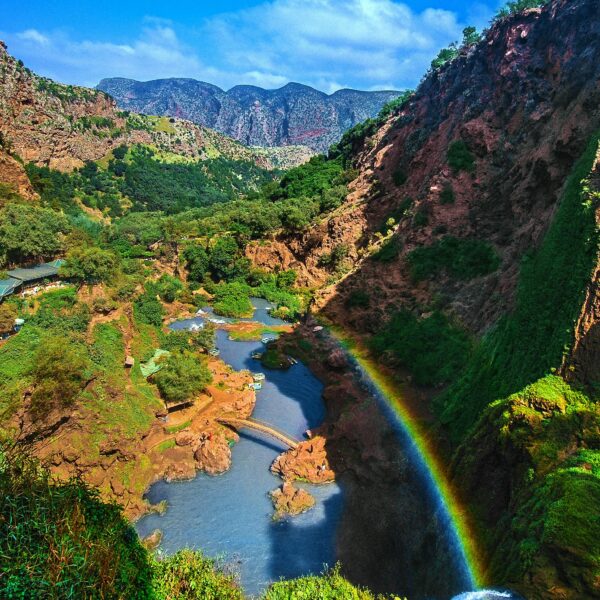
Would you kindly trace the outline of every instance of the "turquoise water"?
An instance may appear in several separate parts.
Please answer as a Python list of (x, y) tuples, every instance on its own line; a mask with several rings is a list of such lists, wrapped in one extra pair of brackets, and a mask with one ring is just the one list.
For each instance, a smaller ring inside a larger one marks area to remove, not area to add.
[[(336, 564), (335, 537), (343, 506), (343, 492), (337, 484), (315, 486), (302, 484), (317, 500), (316, 506), (308, 512), (293, 518), (276, 522), (272, 520), (273, 509), (267, 493), (281, 485), (281, 480), (270, 473), (270, 464), (285, 448), (278, 442), (247, 431), (240, 434), (240, 441), (232, 449), (232, 469), (214, 478), (201, 474), (191, 481), (170, 483), (160, 482), (152, 486), (147, 495), (152, 504), (166, 499), (169, 508), (164, 515), (150, 515), (138, 521), (137, 528), (142, 537), (158, 528), (164, 531), (160, 549), (170, 554), (184, 547), (201, 548), (208, 556), (221, 557), (239, 573), (241, 584), (248, 594), (257, 594), (273, 581), (322, 571), (325, 564)], [(217, 345), (221, 352), (220, 357), (236, 370), (246, 369), (265, 372), (266, 376), (262, 390), (257, 392), (257, 402), (253, 417), (266, 422), (298, 439), (303, 439), (305, 430), (320, 425), (326, 412), (321, 398), (322, 385), (303, 364), (298, 363), (286, 371), (268, 370), (250, 357), (252, 353), (263, 348), (262, 342), (235, 342), (228, 339), (227, 332), (220, 330), (217, 334)], [(270, 324), (282, 323), (266, 314), (266, 301), (257, 300), (253, 302), (258, 308), (253, 319)], [(190, 319), (172, 324), (173, 329), (187, 328), (202, 319)]]

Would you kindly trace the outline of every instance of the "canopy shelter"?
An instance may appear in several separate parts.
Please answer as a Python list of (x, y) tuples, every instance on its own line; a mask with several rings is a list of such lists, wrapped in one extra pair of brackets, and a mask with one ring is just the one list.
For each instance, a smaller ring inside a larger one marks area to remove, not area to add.
[(17, 289), (22, 285), (22, 281), (10, 277), (6, 279), (0, 280), (0, 300), (1, 300), (10, 295)]
[(64, 260), (59, 259), (54, 261), (37, 265), (32, 267), (15, 269), (7, 272), (10, 278), (19, 280), (25, 284), (30, 284), (40, 280), (53, 278), (58, 276), (59, 268), (64, 264)]

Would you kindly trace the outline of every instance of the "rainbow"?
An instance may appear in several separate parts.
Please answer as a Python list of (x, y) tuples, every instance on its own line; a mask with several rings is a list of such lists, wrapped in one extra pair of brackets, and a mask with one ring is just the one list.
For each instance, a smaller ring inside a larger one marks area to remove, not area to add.
[(464, 507), (446, 477), (444, 464), (437, 454), (420, 421), (405, 403), (399, 390), (370, 357), (368, 352), (355, 339), (349, 338), (338, 329), (329, 325), (328, 330), (344, 350), (358, 373), (362, 376), (362, 382), (375, 396), (402, 438), (404, 443), (403, 449), (418, 470), (436, 505), (437, 515), (445, 526), (449, 542), (453, 549), (457, 566), (461, 573), (463, 584), (473, 590), (481, 589), (485, 583), (483, 556), (478, 551), (473, 531), (469, 523), (468, 511)]

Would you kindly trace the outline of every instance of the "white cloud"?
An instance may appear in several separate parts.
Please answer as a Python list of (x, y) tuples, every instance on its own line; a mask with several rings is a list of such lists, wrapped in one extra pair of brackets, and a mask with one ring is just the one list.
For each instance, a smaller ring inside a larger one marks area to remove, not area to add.
[(420, 13), (413, 11), (405, 4), (387, 0), (274, 0), (246, 10), (216, 16), (207, 22), (202, 33), (223, 49), (227, 68), (260, 69), (293, 80), (301, 80), (330, 91), (351, 83), (366, 88), (381, 87), (381, 82), (394, 82), (394, 87), (402, 87), (416, 83), (439, 48), (460, 37), (462, 26), (453, 12), (436, 9), (427, 9)]
[(48, 44), (49, 40), (47, 37), (35, 29), (28, 29), (18, 34), (19, 39), (25, 41), (30, 41), (36, 44), (40, 45), (44, 45)]
[[(429, 8), (417, 13), (405, 4), (394, 0), (267, 0), (253, 8), (217, 15), (205, 21), (194, 35), (169, 20), (145, 17), (139, 34), (119, 43), (112, 40), (77, 40), (61, 31), (41, 31), (30, 29), (14, 34), (0, 33), (12, 52), (33, 68), (60, 80), (94, 86), (102, 77), (121, 76), (144, 80), (166, 77), (194, 77), (228, 88), (238, 84), (249, 84), (272, 88), (293, 81), (309, 84), (330, 93), (343, 87), (371, 89), (412, 87), (416, 84), (439, 49), (460, 38), (463, 25), (452, 11)], [(480, 15), (486, 13), (482, 0), (474, 0), (473, 11)], [(182, 30), (185, 35), (187, 44), (182, 41)]]

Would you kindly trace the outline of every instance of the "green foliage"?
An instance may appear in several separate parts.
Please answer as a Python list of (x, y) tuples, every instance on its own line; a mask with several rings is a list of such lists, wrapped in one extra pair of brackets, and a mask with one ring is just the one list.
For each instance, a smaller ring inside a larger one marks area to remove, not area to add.
[(431, 69), (435, 71), (441, 68), (442, 66), (451, 61), (459, 55), (459, 49), (457, 43), (453, 41), (447, 48), (441, 49), (435, 59), (432, 60), (431, 65)]
[(394, 314), (389, 322), (372, 338), (371, 345), (374, 352), (385, 357), (390, 362), (409, 370), (418, 385), (438, 385), (455, 379), (457, 374), (463, 369), (469, 358), (471, 350), (471, 341), (467, 333), (458, 326), (452, 323), (442, 313), (436, 312), (420, 320), (408, 311), (401, 311)]
[(209, 265), (211, 273), (216, 280), (230, 280), (245, 276), (249, 270), (249, 261), (242, 256), (240, 247), (234, 238), (230, 236), (223, 236), (218, 238), (210, 252), (210, 256)]
[(469, 149), (466, 143), (462, 140), (455, 140), (449, 145), (447, 153), (447, 159), (449, 165), (455, 173), (459, 173), (460, 171), (473, 172), (475, 169), (475, 158)]
[(16, 308), (12, 304), (4, 303), (0, 305), (0, 334), (7, 333), (13, 331), (15, 320), (18, 315)]
[(341, 243), (333, 247), (330, 253), (324, 253), (319, 259), (319, 266), (327, 268), (333, 271), (337, 270), (342, 264), (349, 252), (349, 248), (347, 244)]
[(548, 4), (549, 0), (512, 0), (499, 10), (494, 20), (500, 19), (531, 8), (536, 8), (544, 6)]
[[(184, 284), (179, 279), (167, 274), (163, 274), (157, 281), (151, 284), (151, 287), (153, 291), (155, 290), (162, 300), (166, 302), (171, 303), (180, 295), (184, 288)], [(150, 289), (150, 284), (146, 286)]]
[(154, 588), (156, 600), (243, 600), (243, 596), (233, 576), (227, 574), (218, 568), (216, 561), (206, 558), (202, 554), (188, 550), (182, 550), (169, 557), (161, 557), (153, 561), (153, 574)]
[(67, 219), (62, 215), (52, 210), (24, 204), (9, 204), (0, 210), (0, 264), (13, 263), (21, 263), (28, 260), (52, 258), (62, 249), (64, 236), (70, 229)]
[(428, 210), (426, 206), (421, 206), (415, 213), (413, 219), (413, 225), (416, 227), (423, 227), (427, 225), (429, 221), (429, 214)]
[(214, 299), (213, 308), (216, 314), (231, 317), (250, 317), (253, 313), (253, 308), (250, 300), (251, 288), (247, 284), (240, 282), (232, 282), (230, 283), (222, 283), (216, 286), (214, 290)]
[(348, 308), (352, 308), (356, 307), (361, 308), (368, 308), (370, 304), (370, 295), (367, 291), (363, 290), (355, 290), (350, 293), (347, 299), (345, 304)]
[(560, 365), (562, 357), (572, 338), (573, 324), (580, 310), (589, 278), (595, 264), (599, 238), (594, 217), (593, 195), (584, 180), (589, 174), (598, 146), (598, 137), (594, 137), (583, 156), (574, 167), (551, 225), (539, 249), (526, 255), (522, 261), (514, 311), (500, 320), (493, 330), (489, 332), (478, 346), (464, 374), (437, 402), (442, 420), (449, 425), (455, 438), (463, 437), (485, 406), (497, 397), (508, 395), (549, 372), (551, 368)]
[(413, 279), (419, 281), (435, 277), (443, 270), (456, 279), (467, 280), (493, 272), (499, 267), (499, 258), (494, 249), (488, 242), (467, 238), (456, 238), (452, 236), (446, 236), (429, 246), (416, 248), (408, 254), (408, 259)]
[(178, 403), (191, 400), (211, 383), (212, 376), (208, 368), (198, 358), (193, 352), (184, 350), (173, 352), (161, 361), (161, 369), (153, 376), (153, 380), (156, 384), (162, 396), (167, 402)]
[(66, 278), (88, 283), (97, 283), (102, 281), (106, 281), (113, 277), (117, 268), (117, 261), (115, 255), (111, 252), (94, 246), (90, 247), (80, 246), (70, 249), (66, 256), (65, 264), (59, 270), (61, 276)]
[(28, 163), (25, 167), (27, 174), (34, 189), (40, 196), (42, 205), (57, 210), (62, 210), (68, 213), (73, 214), (79, 212), (79, 209), (74, 201), (75, 187), (73, 179), (69, 174), (65, 173), (45, 167), (40, 167), (32, 163)]
[(366, 590), (354, 586), (341, 576), (339, 566), (319, 576), (308, 576), (288, 581), (282, 581), (271, 585), (264, 596), (264, 600), (375, 600), (374, 596)]
[(46, 473), (28, 460), (3, 454), (0, 464), (0, 597), (10, 599), (43, 598), (59, 598), (67, 600), (78, 600), (82, 598), (136, 598), (143, 600), (152, 598), (151, 572), (147, 554), (138, 541), (137, 535), (116, 505), (101, 502), (97, 494), (80, 481), (59, 484), (51, 481)]
[(394, 235), (385, 241), (379, 249), (373, 255), (373, 259), (382, 262), (392, 262), (398, 257), (402, 249), (402, 243), (399, 237)]
[(401, 186), (406, 182), (408, 177), (404, 171), (400, 169), (399, 169), (394, 172), (392, 177), (393, 181), (396, 186)]
[(379, 114), (375, 119), (368, 119), (345, 132), (340, 141), (329, 148), (329, 159), (340, 160), (342, 165), (347, 166), (351, 164), (358, 152), (363, 146), (367, 138), (372, 137), (392, 114), (398, 114), (413, 94), (413, 90), (406, 90), (397, 98), (384, 105)]
[(28, 325), (33, 325), (47, 331), (53, 331), (56, 335), (73, 332), (82, 333), (86, 331), (90, 320), (90, 312), (88, 304), (77, 302), (76, 292), (74, 288), (69, 287), (47, 292), (40, 297), (38, 309), (34, 314), (27, 317)]
[(543, 585), (550, 587), (557, 571), (564, 587), (577, 590), (579, 596), (588, 597), (600, 572), (600, 522), (594, 509), (600, 501), (600, 453), (597, 448), (600, 414), (597, 404), (556, 376), (550, 374), (507, 398), (494, 402), (484, 411), (471, 436), (461, 448), (459, 470), (477, 479), (481, 504), (495, 493), (497, 471), (491, 473), (487, 482), (481, 479), (481, 467), (493, 451), (496, 465), (505, 464), (511, 471), (510, 494), (499, 522), (497, 515), (489, 516), (496, 525), (489, 541), (492, 552), (491, 570), (496, 581), (515, 581), (540, 576), (546, 579)]
[(72, 338), (67, 340), (62, 336), (48, 336), (44, 338), (34, 357), (32, 374), (34, 389), (31, 399), (32, 411), (37, 415), (44, 415), (56, 408), (64, 408), (72, 405), (85, 386), (89, 377), (88, 371), (90, 364), (86, 348)]
[(209, 270), (209, 254), (205, 248), (198, 244), (190, 244), (184, 248), (183, 255), (186, 262), (186, 267), (191, 281), (199, 282), (203, 281)]
[(449, 204), (453, 204), (455, 200), (454, 190), (450, 184), (446, 185), (440, 194), (440, 204), (445, 205)]
[(138, 322), (159, 327), (162, 325), (162, 321), (164, 314), (164, 309), (162, 305), (152, 293), (146, 291), (134, 301), (134, 317)]

